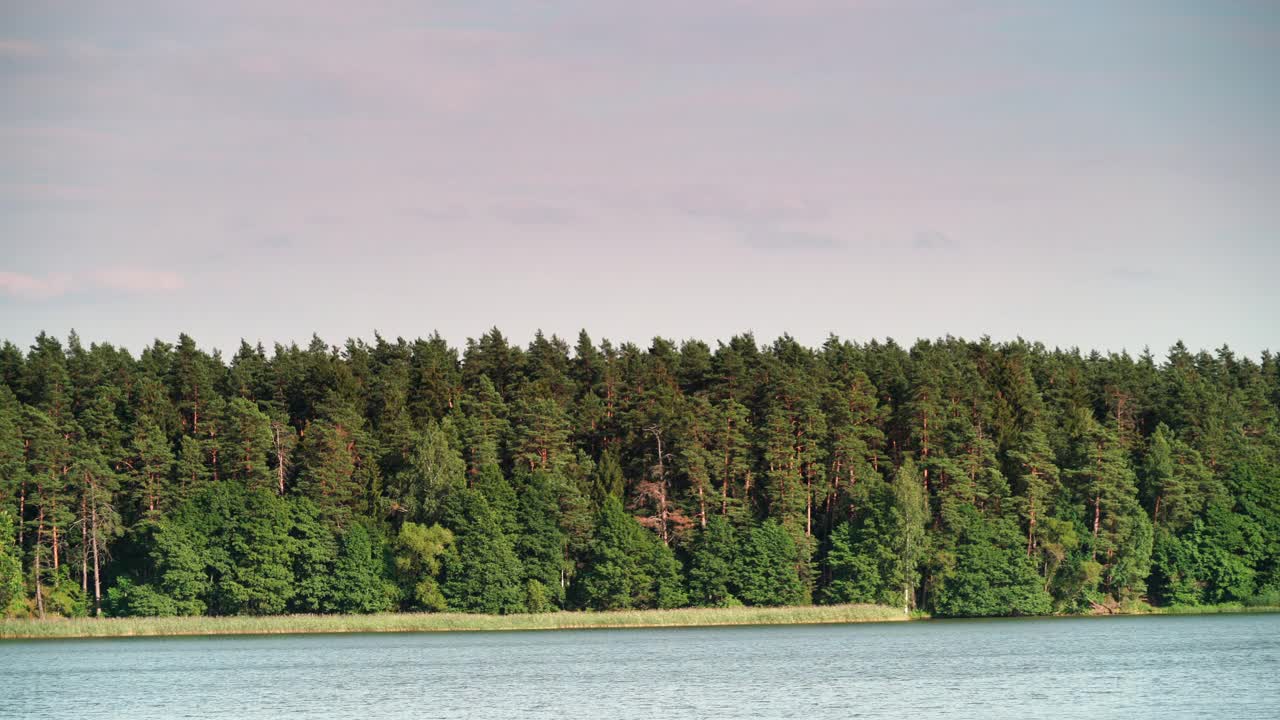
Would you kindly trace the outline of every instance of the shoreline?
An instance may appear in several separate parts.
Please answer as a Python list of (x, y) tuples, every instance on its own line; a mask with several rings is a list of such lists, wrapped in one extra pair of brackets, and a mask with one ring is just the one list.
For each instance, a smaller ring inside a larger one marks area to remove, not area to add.
[(394, 613), (363, 615), (319, 615), (142, 617), (102, 618), (0, 619), (0, 640), (14, 640), (131, 637), (173, 637), (243, 635), (522, 631), (540, 631), (588, 629), (669, 628), (842, 624), (872, 622), (902, 622), (910, 620), (901, 608), (857, 604), (828, 606), (709, 608), (589, 612), (569, 611), (536, 614), (492, 615), (457, 613)]
[(552, 631), (559, 630), (736, 627), (779, 625), (817, 625), (938, 620), (1047, 619), (1278, 613), (1280, 607), (1208, 606), (1200, 608), (1154, 608), (1129, 612), (1064, 614), (1002, 618), (934, 618), (921, 613), (906, 616), (900, 608), (872, 605), (710, 608), (589, 612), (579, 611), (504, 616), (460, 613), (395, 613), (364, 615), (321, 615), (141, 617), (105, 618), (0, 619), (0, 641), (15, 640), (315, 634)]

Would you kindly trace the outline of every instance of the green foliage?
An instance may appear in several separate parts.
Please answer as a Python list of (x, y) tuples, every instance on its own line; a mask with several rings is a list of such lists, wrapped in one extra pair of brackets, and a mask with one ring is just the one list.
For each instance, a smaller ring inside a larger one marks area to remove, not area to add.
[(779, 524), (771, 519), (750, 530), (740, 556), (737, 581), (740, 600), (749, 605), (779, 606), (805, 604), (808, 600), (806, 591), (797, 566), (801, 561), (798, 549), (790, 534)]
[(898, 561), (892, 542), (896, 521), (892, 511), (890, 489), (887, 484), (877, 481), (874, 492), (866, 496), (860, 512), (856, 520), (843, 523), (832, 532), (830, 538), (831, 545), (826, 560), (831, 577), (821, 596), (823, 602), (832, 604), (847, 603), (865, 603), (896, 604), (902, 602), (901, 585), (894, 579)]
[(326, 420), (319, 420), (308, 427), (298, 450), (299, 462), (296, 491), (316, 503), (325, 519), (340, 528), (348, 524), (353, 513), (358, 510), (363, 491), (357, 473), (356, 432), (344, 425)]
[(481, 612), (493, 614), (507, 614), (524, 611), (525, 586), (522, 582), (523, 570), (510, 538), (504, 530), (497, 515), (483, 496), (473, 490), (462, 490), (452, 494), (446, 513), (446, 522), (454, 534), (455, 544), (445, 555), (442, 591), (449, 609), (467, 612)]
[(578, 585), (579, 605), (593, 609), (604, 610), (676, 607), (687, 603), (687, 597), (683, 589), (679, 564), (669, 548), (626, 513), (616, 497), (608, 496), (597, 515), (594, 538), (591, 544), (587, 570), (580, 576)]
[(699, 531), (692, 544), (688, 575), (688, 595), (694, 605), (705, 607), (730, 607), (742, 604), (734, 595), (737, 584), (736, 571), (737, 541), (734, 529), (722, 516), (714, 515), (708, 519), (707, 527)]
[(18, 547), (16, 543), (16, 528), (12, 518), (7, 510), (0, 510), (0, 616), (11, 616), (17, 613), (25, 598), (26, 591), (23, 579), (23, 571)]
[(203, 614), (207, 608), (205, 600), (212, 588), (207, 572), (203, 538), (186, 526), (170, 521), (144, 523), (135, 527), (131, 534), (131, 542), (145, 550), (146, 562), (138, 577), (125, 577), (109, 590), (107, 608), (111, 615), (169, 616)]
[(442, 566), (442, 559), (453, 545), (454, 537), (451, 531), (438, 525), (426, 526), (406, 521), (401, 527), (395, 543), (395, 557), (394, 562), (397, 576), (401, 584), (407, 608), (438, 612), (446, 609), (447, 603), (439, 587), (438, 579)]
[(457, 450), (452, 447), (443, 428), (435, 422), (429, 422), (412, 446), (406, 466), (398, 472), (390, 486), (392, 506), (396, 513), (413, 522), (434, 522), (440, 519), (446, 502), (465, 485), (465, 463)]
[(317, 613), (330, 611), (333, 606), (333, 571), (338, 557), (338, 543), (316, 504), (305, 498), (293, 498), (290, 503), (291, 519), (290, 539), (291, 543), (290, 551), (294, 593), (290, 602), (290, 610), (294, 612)]
[(946, 575), (932, 601), (932, 612), (944, 616), (1034, 615), (1048, 613), (1052, 607), (1052, 599), (1045, 590), (1032, 558), (1028, 555), (1017, 527), (1005, 519), (988, 520), (979, 515), (975, 508), (966, 508), (964, 512), (963, 528), (959, 533), (954, 566)]
[(902, 589), (903, 605), (909, 609), (915, 607), (914, 589), (919, 584), (919, 565), (925, 554), (927, 541), (925, 526), (930, 516), (927, 497), (913, 462), (909, 458), (897, 472), (891, 486), (892, 547), (894, 560), (890, 574)]
[(525, 476), (519, 496), (519, 526), (514, 548), (522, 560), (526, 581), (537, 583), (543, 596), (554, 606), (561, 606), (564, 600), (563, 581), (565, 548), (567, 540), (557, 520), (559, 508), (557, 487), (565, 481), (550, 473), (539, 470)]
[(81, 617), (87, 614), (88, 604), (86, 596), (80, 584), (71, 578), (68, 566), (64, 565), (52, 574), (48, 582), (42, 586), (43, 596), (43, 605), (46, 614), (63, 617)]
[(338, 551), (331, 582), (331, 604), (328, 609), (341, 613), (362, 613), (383, 612), (391, 609), (394, 587), (391, 583), (383, 578), (383, 550), (378, 533), (363, 523), (355, 523), (348, 527), (338, 538)]
[(1139, 608), (1150, 602), (1180, 607), (1228, 607), (1272, 597), (1280, 585), (1280, 361), (1268, 352), (1258, 360), (1173, 346), (1166, 359), (1048, 349), (1035, 343), (956, 340), (852, 343), (833, 337), (814, 350), (785, 335), (767, 346), (744, 334), (716, 346), (656, 338), (646, 346), (579, 338), (575, 347), (539, 332), (526, 350), (494, 329), (457, 352), (439, 337), (264, 347), (242, 344), (228, 365), (183, 334), (173, 344), (157, 341), (135, 356), (115, 347), (39, 335), (25, 354), (10, 342), (0, 346), (0, 518), (0, 608), (9, 614), (76, 615), (103, 606), (114, 615), (369, 613), (393, 608), (505, 613), (549, 610), (874, 602), (961, 616)]

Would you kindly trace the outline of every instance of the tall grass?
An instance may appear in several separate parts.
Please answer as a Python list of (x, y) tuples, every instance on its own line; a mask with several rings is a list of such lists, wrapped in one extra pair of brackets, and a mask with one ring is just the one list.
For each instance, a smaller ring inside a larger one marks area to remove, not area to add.
[(1280, 612), (1280, 604), (1259, 604), (1247, 602), (1241, 603), (1224, 603), (1209, 605), (1175, 605), (1151, 609), (1151, 614), (1180, 615), (1235, 614), (1248, 613), (1271, 613)]
[(258, 634), (539, 630), (597, 628), (681, 627), (747, 625), (822, 624), (907, 620), (901, 608), (857, 604), (848, 605), (766, 608), (752, 607), (594, 612), (566, 612), (501, 616), (453, 613), (417, 613), (354, 615), (312, 615), (136, 618), (0, 619), (0, 639)]

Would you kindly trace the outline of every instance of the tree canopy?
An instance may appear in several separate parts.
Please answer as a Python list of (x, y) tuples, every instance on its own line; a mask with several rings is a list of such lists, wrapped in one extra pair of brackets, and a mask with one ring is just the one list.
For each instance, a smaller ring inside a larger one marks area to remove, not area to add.
[(457, 349), (438, 337), (265, 347), (243, 343), (229, 356), (202, 349), (188, 335), (138, 352), (41, 334), (26, 351), (9, 341), (0, 346), (0, 611), (11, 615), (361, 613), (399, 609), (507, 613), (592, 609), (873, 602), (961, 617), (1081, 611), (1135, 602), (1186, 605), (1280, 600), (1280, 359), (1266, 351), (1258, 360), (1175, 345), (1165, 358), (1056, 349), (1022, 341), (921, 340), (908, 348), (889, 340), (854, 343), (833, 337), (814, 349), (785, 336), (765, 345), (743, 334), (716, 345), (656, 338), (649, 346), (538, 335), (523, 348), (493, 329)]

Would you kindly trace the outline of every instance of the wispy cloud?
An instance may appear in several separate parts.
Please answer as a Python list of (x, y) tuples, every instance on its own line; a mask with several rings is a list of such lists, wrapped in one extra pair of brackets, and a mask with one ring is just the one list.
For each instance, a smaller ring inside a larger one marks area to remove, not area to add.
[(1120, 266), (1112, 269), (1109, 274), (1112, 279), (1124, 282), (1133, 283), (1148, 283), (1156, 279), (1156, 274), (1151, 270), (1146, 268), (1127, 266)]
[(27, 300), (46, 300), (85, 292), (104, 291), (131, 295), (174, 292), (186, 287), (182, 276), (174, 272), (139, 268), (113, 267), (74, 273), (51, 273), (39, 275), (8, 271), (0, 271), (0, 293), (11, 298)]
[(842, 246), (842, 242), (831, 236), (817, 233), (782, 231), (771, 231), (752, 231), (743, 236), (742, 243), (745, 247), (758, 250), (781, 251), (812, 251), (831, 250)]
[(501, 220), (515, 225), (563, 225), (572, 222), (575, 216), (571, 211), (565, 208), (546, 205), (516, 205), (494, 207), (494, 216)]
[(0, 292), (11, 297), (36, 300), (56, 297), (65, 294), (72, 285), (71, 276), (64, 274), (50, 274), (42, 276), (37, 276), (5, 271), (0, 271)]
[(182, 289), (186, 284), (179, 274), (169, 271), (163, 271), (135, 268), (112, 268), (89, 272), (86, 276), (90, 284), (98, 288), (129, 293), (169, 292)]
[(716, 187), (685, 187), (671, 194), (671, 203), (676, 211), (688, 217), (736, 222), (763, 223), (816, 220), (828, 216), (828, 210), (824, 205), (810, 200), (781, 197), (775, 192), (737, 193)]
[(941, 232), (934, 230), (920, 230), (915, 233), (912, 243), (913, 247), (920, 250), (940, 250), (949, 248), (954, 245), (954, 241), (947, 235)]
[(35, 57), (41, 53), (41, 48), (37, 45), (31, 42), (19, 39), (10, 39), (0, 38), (0, 58), (6, 57), (23, 58)]

